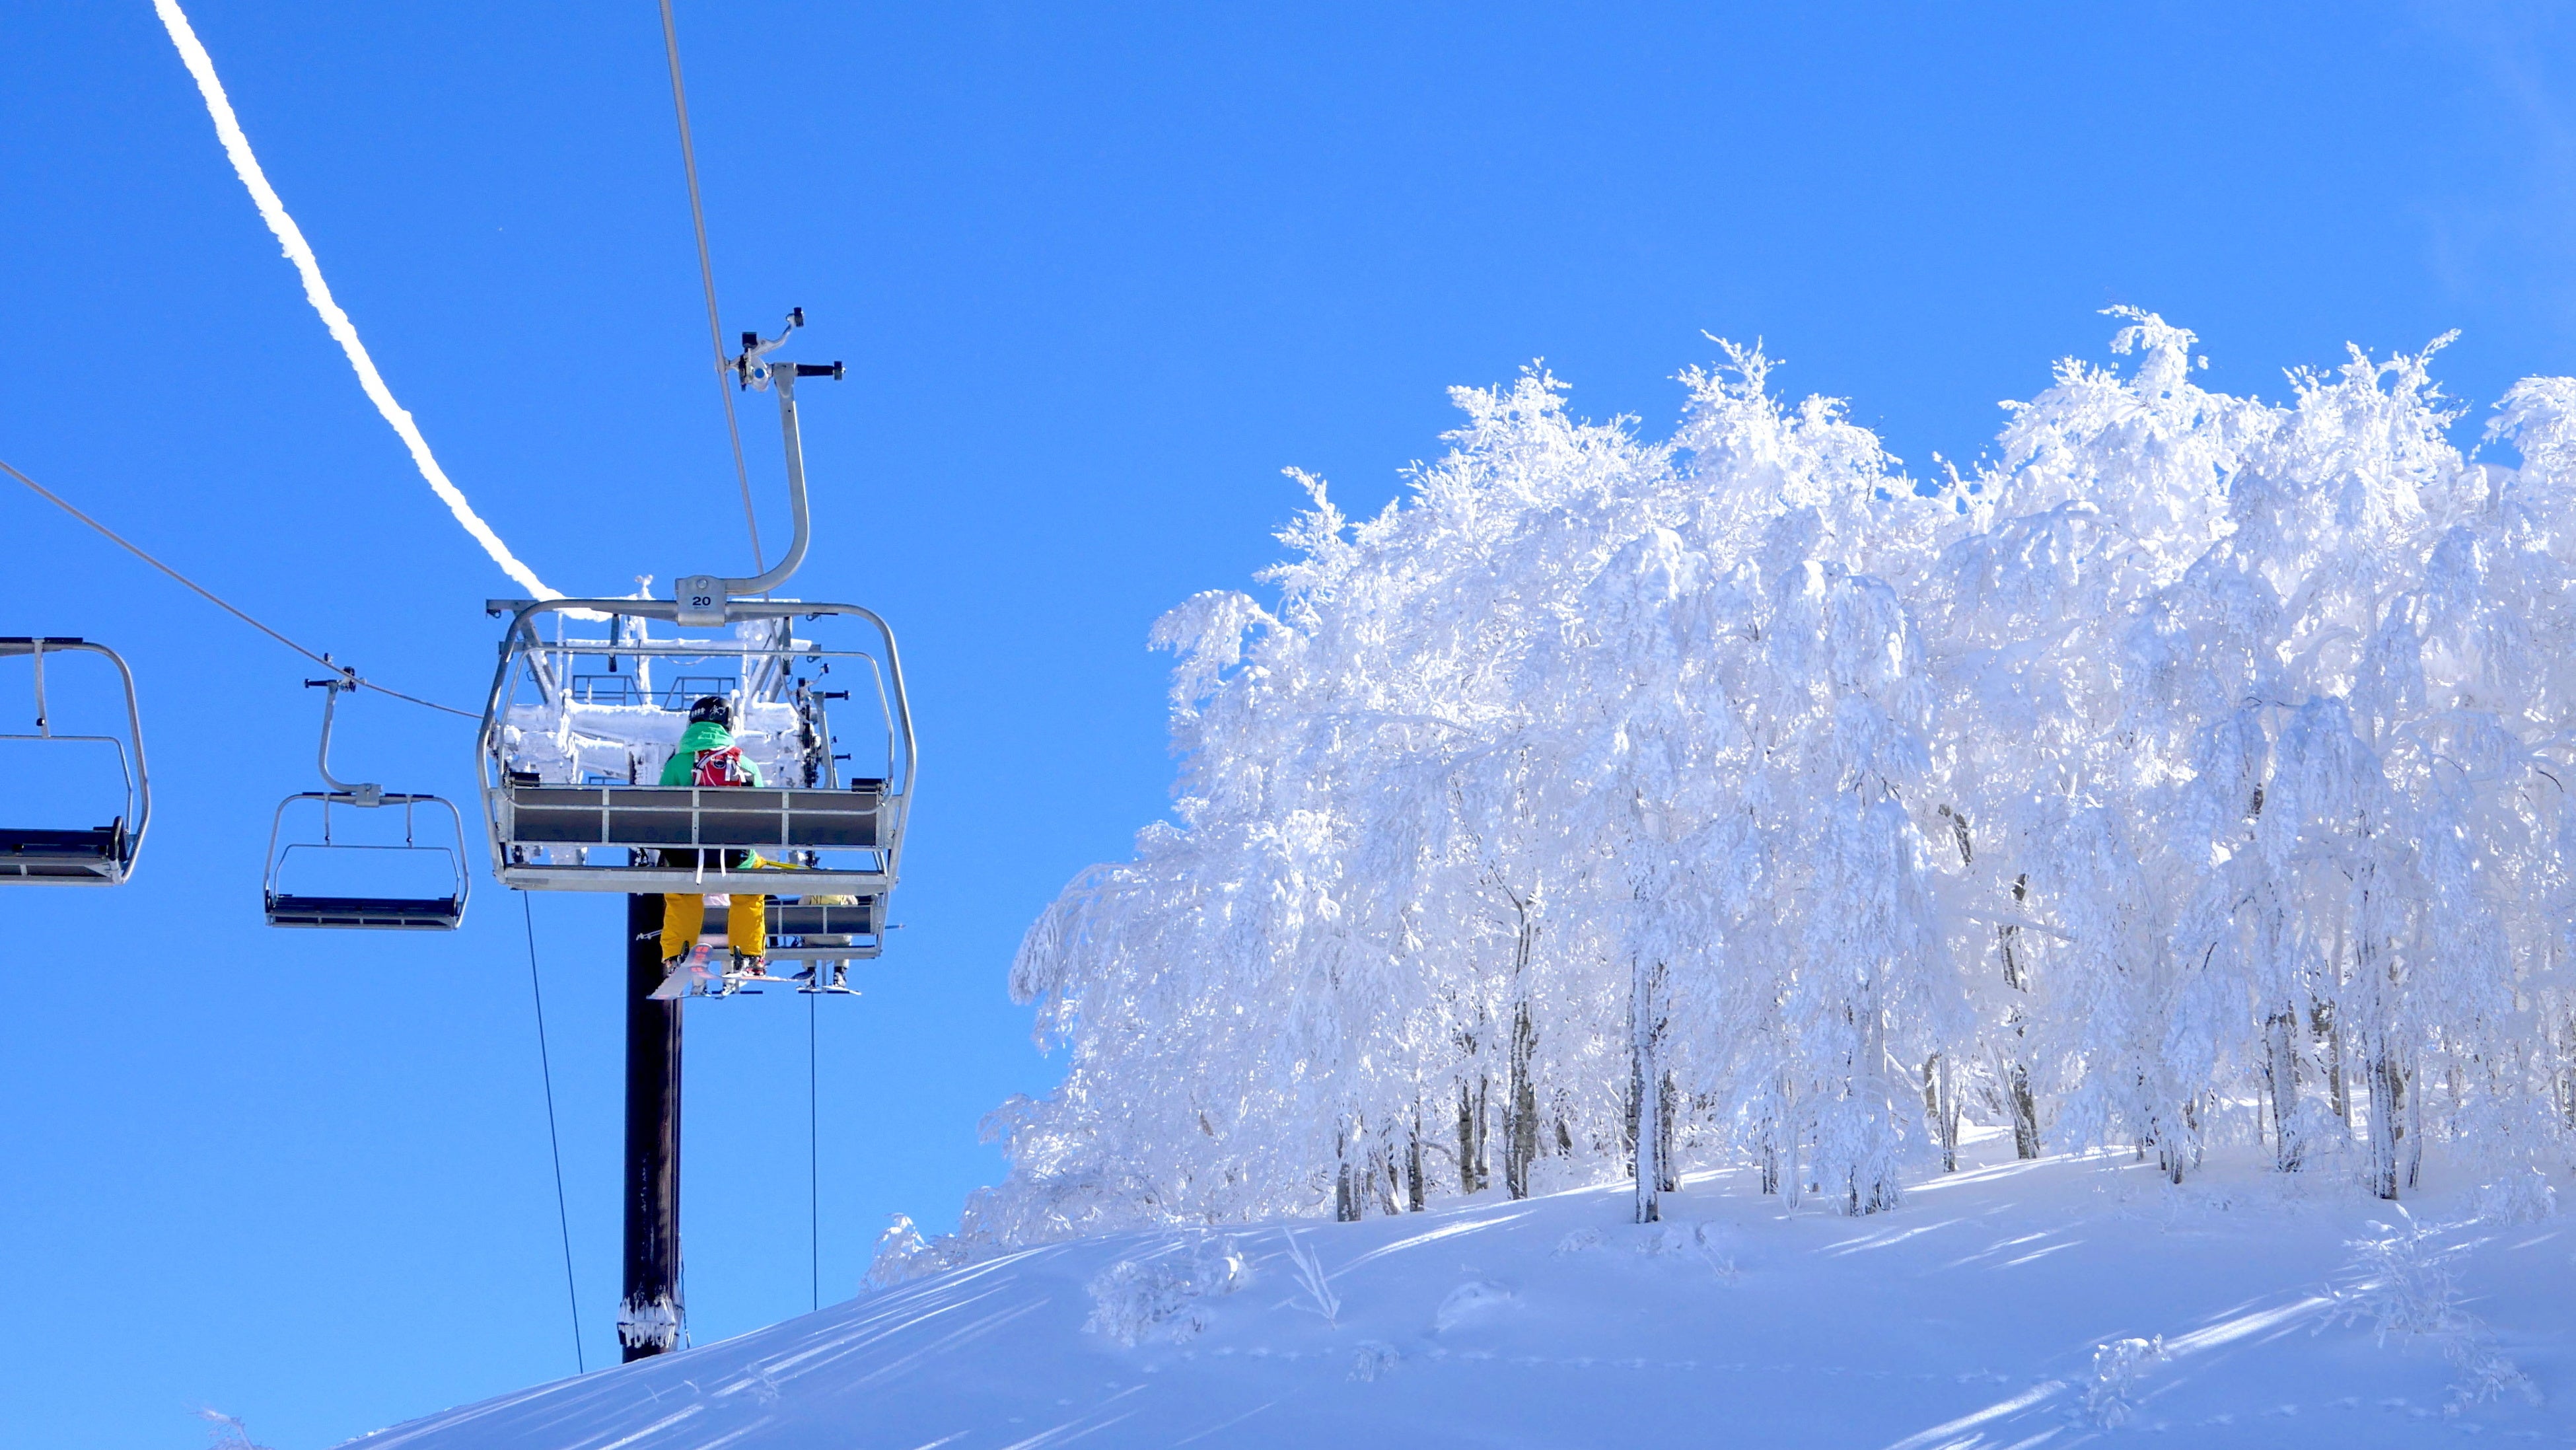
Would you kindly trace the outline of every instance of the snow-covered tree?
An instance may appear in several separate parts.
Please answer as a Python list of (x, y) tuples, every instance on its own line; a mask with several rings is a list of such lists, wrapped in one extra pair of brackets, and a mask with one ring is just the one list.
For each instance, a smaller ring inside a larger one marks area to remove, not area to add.
[(2440, 1139), (2467, 1171), (2507, 1173), (2568, 1150), (2576, 1112), (2576, 816), (2565, 804), (2576, 668), (2576, 380), (2529, 379), (2502, 403), (2489, 436), (2520, 451), (2519, 469), (2463, 457), (2425, 354), (2295, 374), (2279, 405), (2199, 388), (2191, 333), (2125, 309), (2111, 368), (2073, 362), (2009, 416), (1991, 463), (1920, 484), (1830, 400), (1781, 401), (1758, 350), (1684, 373), (1687, 407), (1668, 441), (1573, 417), (1551, 376), (1453, 394), (1466, 420), (1396, 504), (1355, 523), (1311, 477), (1268, 603), (1228, 590), (1186, 600), (1152, 634), (1172, 653), (1176, 807), (1124, 863), (1085, 871), (1028, 931), (1011, 984), (1072, 1061), (1061, 1088), (996, 1112), (1013, 1172), (973, 1201), (961, 1242), (1018, 1242), (1126, 1224), (1405, 1211), (1450, 1194), (1534, 1192), (1645, 1173), (1641, 1209), (1682, 1162), (1757, 1162), (1766, 1187), (1859, 1214), (1893, 1206), (1909, 1164), (1950, 1165), (1963, 1118), (2010, 1127), (2019, 1149), (2132, 1144), (2181, 1182), (2214, 1142), (2262, 1143), (2286, 1172), (2340, 1164), (2384, 1197), (2405, 1192)]

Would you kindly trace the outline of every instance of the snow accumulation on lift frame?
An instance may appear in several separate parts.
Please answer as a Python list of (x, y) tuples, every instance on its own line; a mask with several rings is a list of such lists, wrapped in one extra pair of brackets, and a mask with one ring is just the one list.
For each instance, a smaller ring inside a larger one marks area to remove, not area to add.
[[(2576, 1136), (2576, 379), (2516, 384), (2465, 453), (2425, 353), (2294, 373), (2279, 404), (2200, 389), (2190, 332), (2122, 308), (2111, 367), (2065, 361), (1974, 472), (1915, 480), (1833, 401), (1774, 397), (1758, 350), (1682, 375), (1689, 400), (1671, 437), (1575, 418), (1551, 376), (1453, 394), (1467, 419), (1396, 504), (1353, 522), (1312, 477), (1269, 602), (1215, 590), (1165, 615), (1151, 641), (1172, 652), (1177, 805), (1126, 861), (1085, 870), (1028, 930), (1009, 980), (1069, 1069), (1057, 1091), (994, 1113), (1011, 1172), (970, 1200), (955, 1235), (888, 1234), (866, 1298), (824, 1316), (861, 1339), (939, 1322), (1047, 1374), (1129, 1377), (1228, 1332), (1242, 1355), (1323, 1342), (1360, 1383), (1404, 1383), (1455, 1339), (1497, 1330), (1549, 1364), (1530, 1311), (1587, 1251), (1694, 1264), (1686, 1303), (1627, 1269), (1557, 1300), (1569, 1315), (1730, 1315), (1734, 1283), (1776, 1276), (1768, 1327), (1826, 1334), (1837, 1293), (1914, 1319), (1851, 1329), (1852, 1347), (1778, 1345), (1784, 1373), (1894, 1371), (1866, 1346), (1911, 1335), (1925, 1362), (2028, 1334), (1992, 1397), (1881, 1443), (2033, 1445), (2040, 1421), (2094, 1435), (2153, 1416), (2156, 1385), (2299, 1328), (2395, 1372), (2372, 1338), (2426, 1347), (2450, 1409), (2527, 1415), (2567, 1359), (2563, 1325), (2536, 1343), (2464, 1296), (2475, 1244), (2510, 1232), (2525, 1286), (2570, 1283), (2547, 1226)], [(1632, 1177), (1641, 1144), (1691, 1221), (1622, 1227), (1602, 1189)], [(1950, 1300), (1844, 1283), (1854, 1257), (1933, 1281), (1971, 1262), (2014, 1271)], [(2241, 1251), (2142, 1287), (2100, 1245), (2127, 1243), (2142, 1273), (2189, 1242)], [(1404, 1277), (1368, 1256), (1465, 1262), (1405, 1286), (1402, 1326), (1362, 1293)], [(1516, 1213), (1569, 1253), (1486, 1250)], [(1478, 1417), (1450, 1443), (1566, 1444)], [(1568, 1321), (1569, 1355), (1646, 1341)], [(2111, 1194), (2119, 1231), (2069, 1236)], [(1045, 1286), (1079, 1262), (1087, 1309)], [(2406, 1443), (2346, 1427), (2334, 1444)], [(2026, 1307), (1980, 1295), (2041, 1285)]]

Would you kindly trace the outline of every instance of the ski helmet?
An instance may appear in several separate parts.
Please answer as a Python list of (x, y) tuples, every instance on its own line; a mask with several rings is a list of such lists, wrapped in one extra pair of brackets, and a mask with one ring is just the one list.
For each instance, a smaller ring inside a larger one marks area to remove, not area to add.
[(714, 723), (729, 730), (733, 719), (728, 701), (721, 696), (702, 696), (692, 704), (689, 714), (690, 723)]

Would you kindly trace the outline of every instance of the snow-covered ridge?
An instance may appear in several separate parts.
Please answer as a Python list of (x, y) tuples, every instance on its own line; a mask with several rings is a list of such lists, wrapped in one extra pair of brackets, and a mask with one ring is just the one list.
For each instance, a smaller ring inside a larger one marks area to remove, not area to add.
[(2534, 378), (2514, 388), (2487, 429), (2521, 464), (2463, 455), (2425, 353), (2297, 375), (2280, 405), (2198, 388), (2190, 333), (2132, 312), (2113, 341), (2129, 370), (2073, 362), (2010, 416), (1987, 466), (1918, 482), (1831, 401), (1777, 399), (1758, 351), (1684, 374), (1688, 406), (1671, 438), (1574, 419), (1552, 378), (1455, 393), (1467, 420), (1399, 504), (1355, 524), (1314, 479), (1271, 605), (1226, 591), (1176, 607), (1152, 636), (1175, 653), (1172, 732), (1183, 762), (1174, 819), (1141, 832), (1135, 859), (1085, 871), (1029, 931), (1011, 981), (1071, 1065), (1058, 1092), (995, 1113), (1014, 1169), (970, 1204), (958, 1237), (892, 1245), (890, 1276), (1084, 1232), (1397, 1211), (1497, 1188), (1515, 1196), (1627, 1178), (1640, 1135), (1682, 1167), (1750, 1166), (1780, 1198), (1879, 1211), (1977, 1124), (2009, 1129), (2021, 1153), (2134, 1146), (2176, 1184), (2223, 1148), (2369, 1196), (2414, 1194), (2431, 1144), (2457, 1187), (2523, 1194), (2568, 1158), (2576, 1115), (2576, 811), (2576, 381)]
[(2198, 1450), (2411, 1447), (2479, 1430), (2506, 1444), (2563, 1442), (2575, 1356), (2562, 1309), (2576, 1288), (2567, 1235), (2553, 1227), (2459, 1220), (2457, 1196), (2418, 1203), (2415, 1223), (2341, 1189), (2271, 1172), (2255, 1154), (2222, 1154), (2179, 1190), (2128, 1154), (2015, 1162), (2005, 1133), (1967, 1144), (1964, 1170), (1915, 1185), (1902, 1209), (1865, 1221), (1763, 1195), (1752, 1171), (1696, 1176), (1666, 1200), (1669, 1222), (1635, 1226), (1616, 1188), (1509, 1202), (1497, 1191), (1400, 1219), (1131, 1233), (1053, 1244), (909, 1282), (748, 1335), (451, 1411), (353, 1442), (358, 1450), (1022, 1450), (1067, 1446), (1493, 1446), (1547, 1450), (1640, 1443), (1885, 1450), (2080, 1444), (2112, 1429)]

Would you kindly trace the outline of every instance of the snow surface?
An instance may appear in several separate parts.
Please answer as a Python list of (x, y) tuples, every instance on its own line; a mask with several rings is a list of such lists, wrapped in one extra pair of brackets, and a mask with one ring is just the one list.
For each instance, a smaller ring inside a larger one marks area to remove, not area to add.
[[(2430, 1194), (2408, 1206), (2431, 1248), (2464, 1250), (2440, 1270), (2418, 1254), (2414, 1301), (2390, 1306), (2387, 1266), (2352, 1245), (2406, 1224), (2351, 1183), (2266, 1171), (2250, 1154), (2219, 1159), (2180, 1189), (2125, 1153), (2012, 1161), (2009, 1135), (1972, 1143), (1962, 1172), (1913, 1183), (1901, 1209), (1858, 1219), (1760, 1196), (1750, 1172), (1695, 1175), (1665, 1200), (1666, 1223), (1635, 1226), (1625, 1185), (1509, 1202), (1489, 1193), (1421, 1213), (1342, 1224), (1292, 1222), (1215, 1233), (1135, 1232), (1050, 1244), (901, 1285), (731, 1340), (465, 1407), (350, 1442), (367, 1450), (863, 1450), (1030, 1450), (1059, 1446), (1308, 1446), (1341, 1438), (1399, 1446), (1738, 1445), (1998, 1449), (2152, 1436), (2186, 1447), (2419, 1446), (2476, 1434), (2509, 1443), (2576, 1444), (2576, 1355), (2566, 1306), (2576, 1301), (2576, 1236), (2557, 1218), (2520, 1226), (2472, 1220), (2469, 1205)], [(2501, 1394), (2450, 1412), (2465, 1371), (2444, 1346), (2471, 1346), (2506, 1371)], [(2407, 1310), (2381, 1343), (2373, 1306)], [(1321, 1296), (1297, 1268), (1301, 1256), (1321, 1266)], [(2534, 1405), (2509, 1380), (2518, 1371), (2542, 1398)]]

